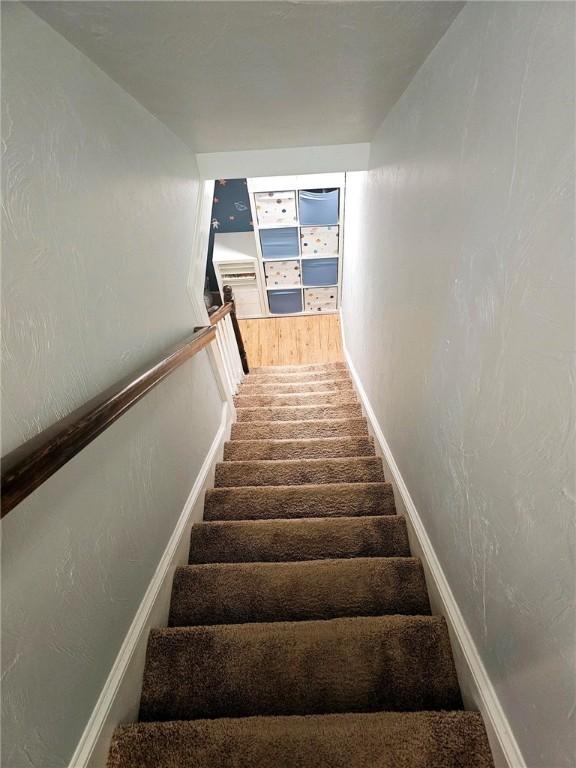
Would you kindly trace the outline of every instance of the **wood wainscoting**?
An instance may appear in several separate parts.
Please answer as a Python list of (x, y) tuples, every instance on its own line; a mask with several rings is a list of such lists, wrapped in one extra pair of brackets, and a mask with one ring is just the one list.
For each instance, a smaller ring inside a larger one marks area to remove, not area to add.
[(340, 318), (338, 314), (326, 314), (263, 318), (238, 320), (246, 349), (249, 365), (255, 367), (259, 366), (300, 364), (334, 362), (343, 361), (343, 357), (340, 326)]

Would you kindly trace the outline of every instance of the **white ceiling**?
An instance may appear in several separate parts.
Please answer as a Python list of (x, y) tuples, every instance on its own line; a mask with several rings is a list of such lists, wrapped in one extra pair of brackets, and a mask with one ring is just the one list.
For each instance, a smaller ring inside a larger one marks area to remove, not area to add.
[(464, 4), (459, 2), (333, 2), (325, 3), (265, 2), (131, 2), (31, 2), (27, 4), (170, 128), (197, 152), (205, 152), (367, 142)]

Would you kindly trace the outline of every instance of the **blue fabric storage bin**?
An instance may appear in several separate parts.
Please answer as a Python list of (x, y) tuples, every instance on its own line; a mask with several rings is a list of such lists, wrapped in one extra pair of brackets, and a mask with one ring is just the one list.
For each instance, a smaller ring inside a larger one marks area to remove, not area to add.
[(339, 189), (328, 191), (299, 191), (299, 218), (300, 224), (304, 226), (315, 225), (334, 225), (338, 223), (339, 215)]
[(275, 314), (284, 314), (297, 313), (302, 311), (302, 292), (298, 289), (287, 289), (285, 290), (278, 290), (268, 291), (268, 298), (270, 311)]
[(290, 257), (297, 257), (299, 254), (299, 243), (298, 228), (280, 228), (264, 229), (260, 230), (260, 235), (263, 258), (266, 259)]
[(337, 285), (338, 281), (338, 258), (323, 258), (321, 259), (308, 259), (302, 260), (302, 281), (304, 286), (328, 286)]

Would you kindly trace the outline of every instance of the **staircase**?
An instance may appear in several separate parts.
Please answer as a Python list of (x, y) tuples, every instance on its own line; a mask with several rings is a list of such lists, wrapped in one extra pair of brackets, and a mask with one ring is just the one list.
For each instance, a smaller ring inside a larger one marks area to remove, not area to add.
[(118, 728), (112, 740), (108, 768), (491, 768), (492, 760), (480, 714), (463, 709), (444, 618), (431, 615), (421, 563), (410, 555), (405, 520), (395, 514), (394, 500), (344, 363), (255, 369), (245, 380), (236, 398), (237, 419), (215, 475), (215, 488), (207, 492), (204, 522), (192, 528), (189, 565), (176, 570), (168, 627), (151, 631), (146, 660), (139, 723)]

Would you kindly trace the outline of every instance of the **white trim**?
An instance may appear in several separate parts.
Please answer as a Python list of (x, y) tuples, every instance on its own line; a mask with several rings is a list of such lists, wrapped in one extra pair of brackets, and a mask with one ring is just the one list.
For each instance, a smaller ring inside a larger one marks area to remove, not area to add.
[(264, 265), (264, 259), (262, 251), (261, 240), (258, 227), (258, 222), (257, 213), (254, 195), (250, 188), (251, 182), (251, 178), (247, 178), (247, 184), (252, 223), (253, 225), (253, 232), (257, 255), (256, 262), (256, 266), (259, 276), (257, 280), (260, 298), (261, 310), (259, 317), (265, 317), (269, 315), (269, 311), (268, 296), (266, 292), (266, 277)]
[(222, 402), (228, 402), (231, 413), (235, 414), (233, 400), (233, 392), (225, 369), (223, 360), (217, 336), (207, 348), (208, 356), (218, 387)]
[[(339, 220), (338, 243), (337, 288), (338, 292), (337, 299), (337, 309), (340, 310), (342, 299), (342, 283), (344, 271), (344, 250), (346, 225), (345, 218), (345, 205), (347, 190), (347, 175), (345, 172), (342, 184), (340, 189), (339, 202)], [(304, 305), (304, 296), (303, 303)]]
[(232, 359), (233, 367), (232, 371), (234, 376), (234, 394), (237, 393), (239, 385), (242, 381), (244, 376), (240, 354), (233, 327), (231, 315), (227, 315), (223, 320), (225, 335)]
[(194, 237), (187, 283), (187, 291), (194, 309), (194, 320), (196, 325), (208, 325), (208, 316), (203, 297), (208, 249), (211, 223), (211, 216), (214, 193), (214, 181), (200, 181), (200, 189), (198, 197), (195, 222)]
[(342, 333), (344, 356), (372, 432), (393, 486), (398, 512), (406, 518), (408, 524), (412, 553), (421, 558), (424, 567), (433, 612), (444, 616), (447, 622), (456, 666), (466, 708), (479, 710), (483, 716), (496, 768), (526, 768), (526, 763), (468, 628), (430, 540), (424, 525), (388, 444), (348, 351)]
[(187, 562), (190, 531), (192, 524), (202, 519), (204, 490), (213, 484), (214, 467), (221, 456), (232, 416), (228, 403), (223, 403), (220, 425), (184, 506), (182, 512), (151, 581), (141, 602), (80, 740), (69, 764), (69, 768), (105, 768), (111, 735), (118, 724), (136, 720), (139, 703), (148, 633), (151, 627), (165, 625), (168, 613), (173, 573), (176, 567)]
[(226, 344), (226, 340), (224, 336), (223, 320), (216, 325), (216, 341), (219, 355), (222, 362), (222, 366), (224, 373), (226, 385), (231, 395), (235, 394), (235, 387), (231, 375), (231, 364), (229, 350)]
[[(211, 217), (214, 194), (214, 180), (209, 180), (200, 182), (200, 189), (197, 202), (194, 236), (186, 287), (187, 292), (193, 308), (194, 326), (206, 326), (210, 324), (208, 313), (204, 300), (204, 288), (211, 224)], [(222, 400), (227, 401), (233, 410), (232, 396), (235, 392), (235, 388), (226, 373), (224, 353), (217, 338), (208, 349), (209, 360), (214, 375), (217, 381)]]

